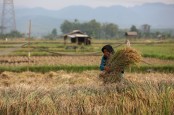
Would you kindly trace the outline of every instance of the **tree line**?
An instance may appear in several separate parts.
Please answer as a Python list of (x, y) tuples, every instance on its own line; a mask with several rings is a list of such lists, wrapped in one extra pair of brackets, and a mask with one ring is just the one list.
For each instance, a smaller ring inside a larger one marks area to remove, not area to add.
[(8, 33), (2, 34), (4, 33), (0, 33), (0, 38), (4, 38), (2, 39), (9, 38), (20, 38), (24, 37), (24, 34), (23, 34), (16, 30), (15, 30), (13, 31), (12, 31)]
[(145, 33), (140, 29), (139, 29), (134, 25), (133, 25), (128, 29), (122, 30), (124, 29), (119, 29), (118, 25), (113, 23), (102, 23), (98, 22), (94, 19), (87, 22), (81, 23), (76, 19), (74, 21), (70, 21), (66, 20), (61, 24), (60, 28), (63, 34), (65, 34), (77, 29), (82, 31), (83, 32), (84, 32), (90, 36), (94, 38), (108, 39), (117, 38), (124, 38), (125, 36), (125, 32), (130, 31), (132, 31), (137, 32), (138, 36), (138, 38), (156, 38), (160, 35), (164, 37), (165, 38), (172, 38), (172, 32), (161, 32), (157, 31), (151, 32), (145, 32)]
[[(160, 37), (167, 38), (173, 38), (172, 31), (164, 31), (166, 32), (154, 31), (152, 32), (150, 31), (147, 33), (142, 32), (140, 28), (139, 30), (135, 25), (133, 25), (128, 29), (119, 29), (118, 25), (113, 23), (103, 23), (99, 22), (94, 19), (87, 22), (85, 22), (81, 23), (79, 20), (75, 19), (74, 21), (63, 20), (65, 21), (61, 24), (60, 29), (62, 33), (62, 34), (66, 34), (73, 31), (74, 30), (80, 30), (88, 35), (93, 38), (100, 39), (105, 39), (120, 38), (124, 38), (125, 36), (125, 32), (132, 31), (137, 32), (138, 34), (138, 38), (156, 38), (162, 36)], [(27, 36), (23, 33), (18, 32), (20, 31), (15, 30), (5, 34), (0, 33), (0, 39), (11, 38), (20, 38), (25, 37)], [(44, 39), (58, 39), (59, 37), (58, 33), (56, 28), (52, 28), (54, 29), (48, 34), (43, 36)]]
[(82, 30), (80, 31), (84, 32), (90, 36), (97, 38), (113, 38), (117, 37), (118, 33), (119, 33), (119, 29), (118, 25), (117, 25), (113, 23), (102, 23), (98, 22), (94, 19), (89, 21), (89, 22), (80, 23), (76, 18), (75, 20), (71, 22), (71, 21), (66, 20), (61, 24), (60, 28), (63, 34), (65, 34), (70, 32), (74, 30)]

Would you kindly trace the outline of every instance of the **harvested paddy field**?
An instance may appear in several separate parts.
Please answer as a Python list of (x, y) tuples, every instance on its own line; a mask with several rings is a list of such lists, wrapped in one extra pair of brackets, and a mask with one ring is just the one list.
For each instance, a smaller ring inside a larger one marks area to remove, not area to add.
[(98, 77), (99, 71), (91, 70), (93, 71), (84, 71), (81, 73), (60, 71), (43, 73), (27, 72), (15, 73), (17, 72), (2, 72), (0, 75), (0, 113), (3, 114), (45, 114), (43, 113), (52, 114), (105, 114), (158, 114), (166, 114), (164, 113), (172, 114), (174, 109), (173, 110), (174, 102), (174, 73), (125, 73), (125, 79), (123, 82), (115, 84), (103, 84), (101, 80)]
[[(104, 84), (99, 77), (100, 72), (99, 67), (102, 55), (102, 51), (95, 56), (78, 56), (75, 54), (81, 54), (93, 52), (99, 52), (101, 48), (104, 44), (95, 44), (88, 47), (83, 47), (83, 49), (67, 49), (62, 43), (44, 42), (32, 43), (29, 50), (27, 44), (19, 48), (13, 45), (17, 44), (15, 41), (13, 44), (4, 42), (1, 45), (0, 51), (8, 48), (10, 48), (4, 51), (9, 55), (0, 55), (0, 115), (23, 115), (27, 114), (46, 115), (44, 114), (53, 115), (108, 115), (108, 114), (115, 115), (125, 115), (130, 114), (137, 115), (146, 114), (161, 115), (165, 114), (169, 115), (174, 113), (174, 69), (173, 42), (158, 43), (158, 42), (135, 44), (131, 45), (142, 53), (143, 58), (139, 66), (133, 66), (125, 70), (124, 78), (121, 82)], [(56, 54), (61, 53), (74, 54), (77, 56), (61, 56)], [(28, 58), (28, 51), (31, 51), (31, 56)], [(116, 52), (119, 49), (115, 48)], [(9, 49), (15, 49), (15, 51)]]
[[(93, 85), (100, 86), (102, 81), (98, 78), (100, 71), (94, 70), (90, 70), (92, 71), (85, 71), (81, 73), (71, 72), (62, 71), (42, 73), (30, 72), (20, 72), (22, 73), (10, 72), (6, 71), (1, 73), (0, 76), (0, 83), (1, 88), (3, 87), (7, 87), (24, 85), (24, 84), (29, 86), (32, 87), (38, 87), (49, 88), (59, 86), (64, 84), (67, 85), (84, 85), (88, 86), (89, 84)], [(125, 73), (125, 79), (139, 83), (148, 82), (154, 83), (165, 82), (174, 82), (174, 74), (172, 73), (145, 73), (147, 74), (141, 73)]]
[[(1, 56), (0, 59), (0, 64), (6, 66), (23, 66), (28, 65), (29, 60), (30, 62), (30, 65), (99, 65), (101, 60), (101, 56), (34, 56), (30, 57), (30, 59), (26, 56)], [(153, 58), (143, 58), (141, 64), (161, 65), (174, 65), (174, 60), (168, 60)]]

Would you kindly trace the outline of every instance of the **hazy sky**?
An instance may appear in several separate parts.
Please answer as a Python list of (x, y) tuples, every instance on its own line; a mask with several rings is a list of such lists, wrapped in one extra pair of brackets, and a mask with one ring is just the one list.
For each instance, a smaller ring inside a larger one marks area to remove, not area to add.
[(27, 7), (31, 8), (36, 7), (43, 7), (43, 8), (56, 10), (57, 9), (61, 9), (68, 6), (73, 5), (84, 5), (89, 6), (95, 8), (101, 6), (107, 6), (120, 5), (128, 7), (136, 5), (140, 5), (144, 3), (150, 3), (159, 2), (169, 4), (174, 4), (174, 0), (13, 0), (16, 8), (19, 7)]

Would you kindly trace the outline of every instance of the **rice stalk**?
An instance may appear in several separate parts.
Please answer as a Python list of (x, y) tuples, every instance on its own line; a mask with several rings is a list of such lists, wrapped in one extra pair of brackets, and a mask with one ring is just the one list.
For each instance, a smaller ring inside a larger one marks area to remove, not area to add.
[(140, 53), (136, 50), (130, 47), (126, 47), (123, 49), (118, 50), (115, 54), (111, 55), (111, 56), (107, 62), (107, 64), (106, 65), (110, 67), (110, 72), (106, 72), (106, 73), (103, 78), (104, 82), (104, 83), (111, 82), (111, 83), (121, 81), (122, 77), (123, 72), (124, 74), (124, 70), (132, 65), (137, 65), (140, 61), (141, 63), (141, 58), (142, 58)]
[(138, 51), (130, 47), (127, 47), (118, 51), (114, 54), (113, 54), (109, 60), (108, 59), (108, 64), (106, 65), (111, 66), (109, 67), (113, 70), (111, 71), (115, 71), (115, 69), (119, 68), (124, 69), (132, 65), (135, 65), (141, 61), (141, 56)]

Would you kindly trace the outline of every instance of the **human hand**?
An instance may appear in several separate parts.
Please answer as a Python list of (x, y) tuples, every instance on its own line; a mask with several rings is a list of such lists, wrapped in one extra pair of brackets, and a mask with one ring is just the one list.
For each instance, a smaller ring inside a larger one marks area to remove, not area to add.
[(104, 70), (108, 72), (110, 71), (110, 68), (107, 66), (106, 67), (105, 65)]

